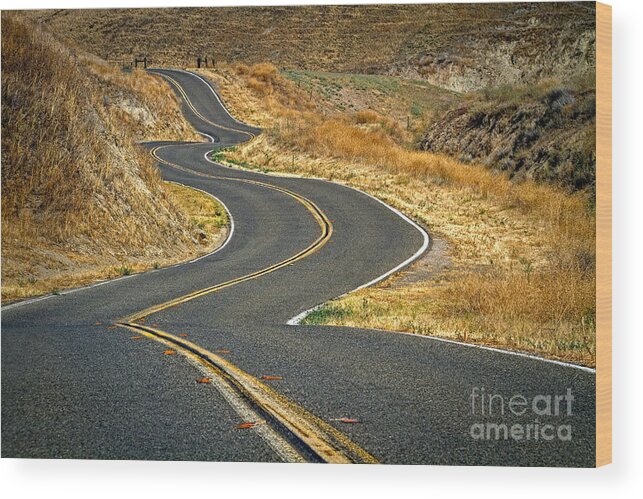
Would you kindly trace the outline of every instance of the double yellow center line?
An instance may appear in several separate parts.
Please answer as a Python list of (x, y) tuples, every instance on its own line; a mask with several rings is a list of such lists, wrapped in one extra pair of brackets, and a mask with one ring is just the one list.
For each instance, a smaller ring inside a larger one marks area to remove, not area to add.
[(152, 156), (158, 161), (174, 168), (195, 175), (216, 180), (239, 182), (252, 184), (275, 190), (293, 198), (300, 203), (311, 213), (321, 229), (321, 234), (307, 247), (286, 259), (260, 270), (212, 286), (197, 290), (169, 301), (153, 306), (124, 318), (121, 322), (134, 322), (161, 311), (234, 285), (260, 277), (290, 265), (312, 254), (320, 249), (330, 240), (333, 230), (332, 224), (323, 211), (309, 199), (297, 193), (275, 185), (255, 180), (240, 178), (217, 176), (191, 170), (161, 158), (158, 154), (159, 150), (170, 145), (155, 147), (151, 152)]
[(228, 127), (214, 122), (205, 117), (194, 105), (183, 88), (175, 79), (164, 73), (159, 73), (165, 78), (174, 86), (181, 95), (186, 104), (199, 119), (214, 127), (230, 131), (247, 135), (250, 139), (255, 138), (255, 134), (251, 132)]
[(211, 374), (223, 380), (235, 396), (248, 403), (269, 422), (280, 428), (279, 432), (284, 436), (292, 447), (291, 453), (298, 455), (297, 463), (306, 459), (299, 453), (303, 450), (315, 456), (319, 461), (336, 464), (377, 464), (378, 460), (335, 428), (248, 373), (239, 368), (229, 361), (191, 342), (155, 328), (136, 324), (120, 324), (120, 325), (172, 348), (179, 353), (205, 367)]
[[(150, 153), (156, 160), (173, 168), (198, 176), (225, 181), (243, 182), (275, 190), (293, 198), (304, 206), (312, 215), (320, 227), (321, 233), (310, 245), (288, 258), (258, 271), (198, 290), (130, 315), (117, 323), (121, 327), (135, 331), (159, 342), (171, 346), (187, 358), (198, 362), (224, 382), (237, 397), (251, 404), (283, 433), (294, 446), (293, 453), (298, 454), (296, 447), (303, 448), (323, 462), (334, 463), (378, 463), (377, 459), (332, 426), (225, 359), (193, 343), (164, 331), (137, 323), (150, 315), (243, 282), (266, 275), (309, 256), (321, 248), (330, 240), (333, 230), (332, 224), (323, 211), (307, 198), (293, 191), (268, 183), (250, 179), (218, 176), (192, 170), (164, 159), (157, 154), (159, 150), (170, 145), (155, 147)], [(173, 83), (183, 97), (186, 103), (198, 117), (211, 125), (233, 131), (241, 132), (253, 137), (252, 133), (232, 129), (210, 122), (194, 107), (183, 89), (174, 79), (164, 74), (162, 75)]]

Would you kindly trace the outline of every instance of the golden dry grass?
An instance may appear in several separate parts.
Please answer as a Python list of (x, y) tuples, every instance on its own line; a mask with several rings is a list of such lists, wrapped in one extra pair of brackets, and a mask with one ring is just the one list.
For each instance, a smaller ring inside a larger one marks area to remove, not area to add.
[[(421, 279), (395, 278), (332, 303), (310, 317), (310, 321), (354, 326), (375, 327), (441, 336), (523, 350), (591, 365), (595, 363), (595, 221), (588, 197), (582, 193), (571, 195), (556, 188), (531, 182), (516, 183), (485, 168), (461, 163), (445, 156), (411, 150), (401, 144), (402, 133), (371, 113), (343, 114), (325, 117), (310, 110), (311, 97), (288, 82), (262, 86), (248, 85), (248, 77), (253, 71), (223, 66), (206, 74), (220, 83), (224, 96), (237, 114), (267, 128), (266, 132), (254, 141), (225, 154), (238, 163), (259, 165), (270, 170), (325, 177), (364, 189), (422, 222), (433, 235), (448, 240), (451, 265), (447, 271)], [(295, 105), (284, 104), (284, 99), (267, 89), (282, 86)]]
[(94, 58), (62, 45), (48, 34), (12, 13), (2, 13), (2, 300), (11, 300), (83, 283), (90, 279), (109, 276), (110, 268), (143, 267), (172, 262), (198, 254), (202, 248), (182, 209), (167, 193), (151, 158), (136, 142), (143, 139), (160, 138), (194, 139), (196, 134), (182, 117), (178, 104), (170, 89), (158, 80), (141, 72), (125, 75)]
[(118, 123), (120, 128), (127, 128), (137, 141), (164, 140), (189, 141), (201, 141), (202, 138), (185, 119), (178, 100), (173, 92), (168, 92), (168, 84), (161, 78), (150, 74), (140, 69), (134, 69), (127, 74), (116, 67), (90, 54), (81, 54), (78, 57), (86, 74), (95, 88), (103, 95), (103, 103), (110, 114), (110, 119)]
[(563, 76), (584, 71), (594, 58), (595, 16), (591, 4), (534, 2), (530, 3), (447, 3), (420, 5), (267, 6), (231, 8), (55, 10), (31, 11), (25, 13), (104, 59), (129, 59), (145, 54), (157, 65), (195, 67), (197, 55), (218, 61), (254, 63), (269, 61), (280, 67), (301, 70), (391, 74), (410, 76), (455, 89), (474, 89), (501, 81), (529, 81), (547, 76)]
[[(29, 261), (24, 263), (30, 267), (34, 265), (47, 266), (47, 272), (36, 276), (3, 279), (2, 292), (3, 301), (11, 301), (49, 293), (57, 293), (66, 289), (78, 287), (100, 280), (104, 280), (163, 267), (211, 252), (224, 242), (228, 228), (228, 216), (223, 206), (211, 197), (197, 190), (178, 184), (163, 182), (168, 194), (178, 208), (188, 219), (191, 232), (197, 242), (189, 253), (180, 253), (173, 257), (145, 258), (122, 255), (115, 258), (97, 257), (93, 255), (84, 255), (71, 251), (63, 253), (51, 250), (45, 245), (35, 248), (39, 256), (35, 260), (32, 253), (28, 254)], [(10, 263), (17, 256), (8, 251)], [(18, 250), (17, 255), (23, 254)]]
[(212, 197), (207, 195), (200, 191), (183, 185), (169, 182), (164, 182), (171, 195), (185, 214), (187, 215), (193, 227), (199, 234), (201, 243), (211, 246), (212, 243), (220, 240), (225, 233), (225, 229), (229, 223), (228, 215), (223, 206)]

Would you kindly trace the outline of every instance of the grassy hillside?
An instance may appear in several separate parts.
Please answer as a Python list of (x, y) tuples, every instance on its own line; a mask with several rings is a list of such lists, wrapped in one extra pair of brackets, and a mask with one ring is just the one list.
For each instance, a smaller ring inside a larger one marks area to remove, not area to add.
[(564, 80), (592, 69), (595, 64), (595, 13), (593, 3), (554, 3), (393, 5), (155, 9), (135, 9), (34, 11), (27, 14), (104, 59), (119, 60), (145, 54), (157, 65), (195, 66), (197, 56), (212, 57), (219, 62), (255, 63), (268, 61), (281, 68), (332, 72), (393, 74), (427, 81), (436, 85), (461, 91), (495, 85), (534, 82), (546, 77), (556, 77)]
[(124, 74), (94, 57), (67, 48), (47, 34), (12, 14), (2, 14), (2, 299), (13, 299), (84, 283), (90, 280), (174, 261), (199, 253), (208, 246), (199, 242), (198, 231), (164, 187), (150, 157), (135, 141), (152, 138), (197, 139), (197, 135), (183, 119), (173, 93), (160, 80), (139, 72)]
[(408, 149), (406, 131), (399, 121), (371, 110), (353, 110), (325, 115), (318, 110), (330, 105), (327, 96), (313, 92), (280, 75), (276, 69), (265, 63), (250, 67), (236, 64), (202, 72), (219, 85), (227, 103), (238, 116), (265, 127), (264, 133), (253, 141), (235, 149), (217, 153), (217, 160), (226, 159), (231, 166), (323, 177), (364, 189), (407, 213), (428, 227), (434, 239), (434, 248), (427, 257), (399, 276), (331, 303), (309, 318), (314, 322), (380, 328), (426, 334), (529, 351), (592, 365), (595, 360), (595, 221), (587, 193), (570, 194), (558, 188), (529, 181), (511, 182), (507, 175), (480, 166), (465, 164), (448, 156)]
[(301, 89), (317, 96), (316, 111), (326, 115), (344, 112), (373, 111), (396, 122), (400, 137), (409, 146), (446, 154), (510, 174), (511, 178), (544, 181), (572, 190), (592, 189), (595, 181), (594, 132), (595, 93), (591, 87), (595, 72), (595, 8), (591, 2), (559, 3), (457, 4), (275, 7), (34, 11), (27, 14), (84, 48), (116, 63), (146, 54), (154, 64), (194, 67), (198, 55), (222, 63), (271, 63)]
[(537, 85), (523, 86), (501, 86), (470, 94), (455, 108), (431, 121), (419, 143), (421, 149), (453, 155), (463, 161), (481, 163), (493, 169), (506, 172), (514, 179), (530, 179), (554, 183), (570, 190), (587, 189), (594, 191), (596, 168), (595, 125), (596, 103), (594, 75), (564, 83), (553, 80), (544, 80)]
[(427, 122), (436, 119), (466, 100), (465, 96), (460, 93), (438, 87), (423, 80), (410, 79), (386, 75), (349, 73), (335, 73), (291, 70), (283, 70), (282, 75), (295, 83), (297, 87), (315, 96), (318, 110), (327, 115), (346, 112), (374, 111), (380, 115), (389, 117), (414, 134), (423, 132)]
[(402, 144), (412, 148), (447, 154), (467, 163), (482, 164), (493, 170), (505, 172), (514, 180), (521, 181), (527, 179), (551, 183), (569, 190), (595, 190), (595, 79), (593, 74), (564, 83), (550, 79), (531, 85), (502, 85), (464, 94), (440, 88), (423, 81), (383, 75), (365, 75), (286, 70), (281, 73), (310, 96), (314, 95), (317, 112), (329, 116), (344, 112), (363, 113), (374, 112), (391, 120), (402, 134)]

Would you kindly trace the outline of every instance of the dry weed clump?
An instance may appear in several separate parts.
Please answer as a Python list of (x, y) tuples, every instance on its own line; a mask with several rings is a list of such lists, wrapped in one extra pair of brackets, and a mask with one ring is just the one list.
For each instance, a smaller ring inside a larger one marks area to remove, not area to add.
[(382, 122), (382, 117), (376, 112), (367, 108), (366, 110), (361, 110), (354, 113), (354, 119), (357, 124), (374, 124)]
[(235, 63), (232, 67), (233, 72), (244, 79), (246, 86), (256, 95), (262, 98), (270, 109), (277, 113), (286, 113), (290, 110), (301, 111), (311, 111), (316, 110), (316, 105), (310, 95), (290, 81), (280, 76), (278, 69), (271, 63), (261, 63), (250, 66), (240, 63)]

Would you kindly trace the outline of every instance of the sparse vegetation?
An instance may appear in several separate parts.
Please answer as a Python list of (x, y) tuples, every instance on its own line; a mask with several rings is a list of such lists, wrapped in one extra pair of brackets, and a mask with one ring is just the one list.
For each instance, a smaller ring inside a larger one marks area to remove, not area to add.
[[(514, 183), (507, 176), (477, 165), (464, 164), (444, 155), (408, 150), (397, 128), (380, 121), (376, 113), (339, 113), (328, 117), (308, 110), (315, 98), (292, 82), (277, 82), (261, 87), (246, 85), (253, 68), (241, 68), (237, 65), (203, 73), (220, 82), (225, 99), (238, 115), (267, 128), (264, 134), (254, 141), (224, 154), (237, 163), (260, 164), (277, 171), (324, 177), (365, 189), (424, 223), (434, 236), (448, 240), (450, 267), (442, 272), (423, 277), (416, 267), (373, 288), (354, 293), (315, 312), (309, 321), (356, 326), (365, 326), (430, 334), (534, 352), (590, 365), (594, 364), (595, 224), (590, 197), (584, 193), (571, 194), (557, 188), (529, 181)], [(283, 88), (287, 99), (266, 89)], [(283, 78), (273, 71), (271, 79)]]
[[(315, 94), (318, 111), (325, 115), (331, 115), (342, 112), (355, 113), (367, 120), (363, 123), (380, 121), (384, 115), (411, 133), (408, 136), (409, 142), (415, 142), (415, 137), (424, 131), (428, 123), (465, 100), (463, 95), (455, 92), (437, 87), (422, 80), (397, 78), (392, 76), (373, 74), (354, 74), (318, 72), (295, 70), (286, 70), (282, 74), (306, 92)], [(365, 113), (371, 113), (369, 119)]]
[(116, 273), (121, 276), (127, 276), (132, 275), (133, 271), (132, 267), (130, 266), (125, 265), (116, 268)]
[[(206, 56), (219, 62), (255, 64), (269, 61), (282, 69), (392, 75), (426, 81), (451, 90), (467, 91), (501, 83), (532, 83), (546, 77), (566, 78), (572, 74), (582, 74), (590, 67), (595, 51), (595, 13), (593, 4), (573, 2), (542, 3), (524, 3), (396, 5), (324, 6), (165, 9), (53, 10), (28, 12), (34, 18), (104, 59), (130, 59), (139, 54), (146, 54), (158, 65), (195, 67), (197, 56)], [(336, 80), (331, 83), (339, 92), (343, 82)]]

